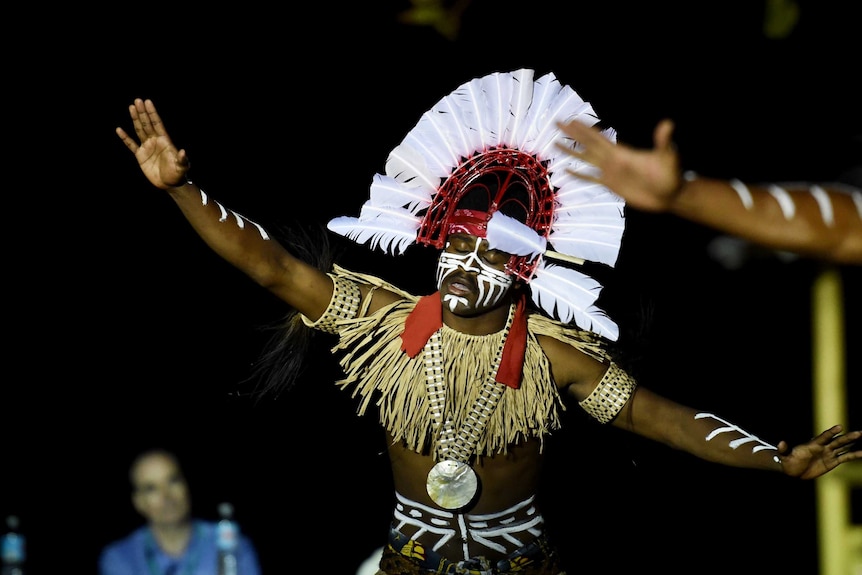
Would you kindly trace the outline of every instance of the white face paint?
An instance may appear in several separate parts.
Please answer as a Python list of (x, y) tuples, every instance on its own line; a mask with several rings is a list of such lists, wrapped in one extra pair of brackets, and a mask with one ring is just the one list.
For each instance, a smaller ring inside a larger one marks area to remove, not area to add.
[[(472, 253), (453, 253), (445, 251), (439, 256), (437, 274), (437, 286), (439, 290), (445, 278), (458, 269), (477, 274), (477, 281), (479, 292), (476, 304), (477, 307), (491, 307), (497, 304), (513, 283), (513, 277), (484, 263), (478, 254), (481, 242), (477, 237)], [(449, 305), (450, 311), (455, 311), (459, 304), (466, 307), (470, 304), (466, 298), (450, 294), (444, 294), (443, 301)], [(451, 245), (448, 241), (447, 248)]]

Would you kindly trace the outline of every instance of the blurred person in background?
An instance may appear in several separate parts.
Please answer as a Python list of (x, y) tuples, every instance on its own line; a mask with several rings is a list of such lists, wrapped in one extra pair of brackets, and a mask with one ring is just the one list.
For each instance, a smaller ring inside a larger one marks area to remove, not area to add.
[[(147, 523), (122, 538), (112, 542), (103, 548), (98, 561), (99, 575), (218, 575), (218, 560), (216, 522), (193, 517), (190, 487), (176, 454), (163, 448), (153, 448), (142, 452), (135, 457), (129, 469), (132, 505)], [(247, 536), (240, 534), (237, 561), (239, 575), (261, 575), (257, 552), (253, 544)]]

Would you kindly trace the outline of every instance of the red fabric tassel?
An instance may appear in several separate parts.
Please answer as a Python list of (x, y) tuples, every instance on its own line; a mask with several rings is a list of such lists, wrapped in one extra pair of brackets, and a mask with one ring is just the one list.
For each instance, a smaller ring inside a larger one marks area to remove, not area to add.
[[(401, 349), (412, 358), (422, 350), (430, 337), (442, 326), (442, 304), (439, 291), (419, 299), (414, 309), (407, 317), (404, 330), (401, 335), (402, 341)], [(525, 312), (525, 300), (522, 296), (517, 303), (512, 325), (503, 349), (501, 361), (495, 380), (514, 389), (519, 388), (526, 348), (527, 322)]]

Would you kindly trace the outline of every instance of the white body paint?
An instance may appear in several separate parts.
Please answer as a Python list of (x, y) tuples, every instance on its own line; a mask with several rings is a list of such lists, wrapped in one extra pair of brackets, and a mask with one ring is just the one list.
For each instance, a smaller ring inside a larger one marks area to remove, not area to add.
[(822, 218), (827, 227), (832, 227), (834, 224), (834, 212), (831, 201), (827, 192), (821, 186), (813, 185), (810, 190), (813, 196), (817, 202), (821, 213)]
[(789, 220), (795, 216), (796, 208), (795, 204), (790, 194), (783, 188), (777, 185), (770, 185), (768, 189), (769, 193), (775, 198), (781, 208), (785, 219)]
[(737, 193), (745, 208), (749, 211), (753, 206), (753, 199), (750, 192), (745, 184), (736, 179), (733, 179), (729, 182), (731, 186)]
[[(835, 222), (835, 213), (830, 194), (822, 187), (818, 185), (811, 185), (808, 192), (813, 196), (818, 205), (822, 220), (827, 227), (832, 227)], [(785, 219), (792, 219), (796, 214), (796, 206), (792, 193), (788, 192), (785, 188), (772, 183), (767, 190), (779, 204)], [(736, 178), (728, 182), (737, 193), (745, 208), (750, 211), (753, 207), (753, 198), (747, 186)], [(848, 190), (858, 212), (862, 219), (862, 193), (855, 189)]]
[[(244, 229), (246, 221), (256, 227), (261, 237), (265, 240), (271, 239), (265, 229), (260, 225), (231, 210), (227, 210), (222, 204), (216, 201), (216, 204), (220, 211), (219, 221), (222, 222), (226, 221), (229, 213), (234, 216), (236, 224), (240, 229)], [(202, 188), (200, 189), (201, 201), (202, 205), (206, 206), (209, 200), (207, 195)], [(190, 185), (193, 182), (189, 181)]]
[(712, 431), (706, 436), (705, 440), (709, 441), (721, 434), (731, 432), (740, 433), (743, 437), (729, 441), (729, 446), (734, 450), (742, 445), (754, 442), (755, 444), (752, 448), (752, 454), (764, 450), (773, 450), (777, 451), (777, 447), (765, 442), (735, 425), (711, 413), (696, 413), (695, 419), (711, 418), (723, 424)]
[[(533, 505), (533, 496), (507, 509), (497, 513), (480, 515), (453, 513), (426, 506), (411, 500), (396, 492), (395, 528), (400, 531), (407, 525), (419, 529), (410, 537), (415, 540), (433, 536), (438, 537), (432, 548), (436, 551), (455, 537), (462, 541), (463, 561), (483, 554), (483, 547), (501, 553), (509, 553), (525, 545), (543, 533), (544, 520)], [(477, 549), (470, 550), (471, 542)]]

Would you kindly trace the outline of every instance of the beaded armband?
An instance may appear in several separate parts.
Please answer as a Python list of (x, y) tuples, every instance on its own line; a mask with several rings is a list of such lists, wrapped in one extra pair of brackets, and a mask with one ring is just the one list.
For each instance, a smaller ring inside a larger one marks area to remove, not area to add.
[(599, 383), (589, 396), (578, 403), (588, 414), (602, 423), (607, 423), (613, 420), (628, 400), (636, 386), (636, 381), (615, 363), (611, 363), (605, 374)]
[(351, 319), (357, 316), (361, 295), (359, 287), (355, 282), (332, 274), (328, 274), (333, 281), (333, 291), (331, 299), (324, 313), (315, 322), (302, 315), (302, 320), (306, 326), (337, 335), (338, 329), (336, 323), (341, 320)]

